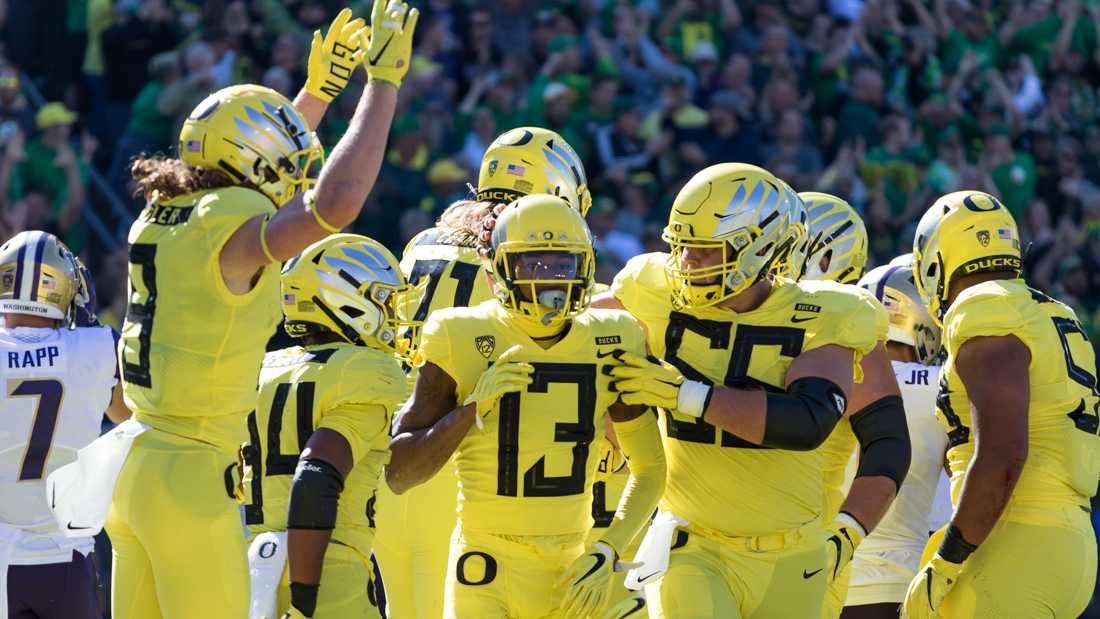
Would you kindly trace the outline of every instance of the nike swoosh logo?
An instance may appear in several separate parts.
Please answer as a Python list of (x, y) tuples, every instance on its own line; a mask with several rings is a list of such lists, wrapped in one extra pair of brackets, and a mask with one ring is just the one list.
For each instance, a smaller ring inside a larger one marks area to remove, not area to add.
[(574, 583), (575, 585), (581, 582), (599, 570), (606, 562), (606, 557), (601, 553), (592, 553), (590, 556), (596, 557), (596, 562), (593, 567)]
[(635, 606), (634, 607), (618, 617), (617, 619), (623, 619), (633, 615), (639, 611), (645, 608), (646, 602), (644, 598), (639, 597), (634, 599)]
[(812, 577), (821, 572), (824, 568), (820, 568), (811, 572), (804, 570), (803, 574), (803, 578), (806, 579), (812, 578)]
[(817, 318), (817, 316), (800, 317), (796, 316), (792, 316), (791, 321), (793, 323), (799, 323), (809, 321)]
[(604, 352), (597, 350), (596, 355), (597, 358), (605, 358), (609, 356), (614, 356), (618, 350), (613, 350)]
[(74, 531), (91, 529), (93, 527), (74, 527), (71, 523), (71, 522), (67, 524), (67, 528)]
[(636, 580), (640, 583), (644, 582), (648, 579), (658, 574), (660, 572), (656, 571), (655, 571), (651, 573), (646, 575), (647, 576), (640, 577)]

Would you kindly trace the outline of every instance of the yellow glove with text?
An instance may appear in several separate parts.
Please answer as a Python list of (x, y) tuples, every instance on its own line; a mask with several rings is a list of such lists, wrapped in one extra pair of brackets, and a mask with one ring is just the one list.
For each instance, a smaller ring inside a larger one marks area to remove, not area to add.
[(334, 18), (324, 38), (319, 30), (313, 33), (307, 68), (307, 77), (305, 89), (308, 93), (330, 103), (343, 91), (355, 69), (362, 60), (364, 52), (362, 41), (369, 30), (361, 18), (351, 19), (352, 13), (349, 9), (345, 8)]

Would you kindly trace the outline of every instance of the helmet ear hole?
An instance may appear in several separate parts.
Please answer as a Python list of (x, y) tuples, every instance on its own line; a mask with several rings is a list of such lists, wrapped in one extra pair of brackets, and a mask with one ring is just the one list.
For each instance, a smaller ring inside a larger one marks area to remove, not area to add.
[(364, 314), (365, 312), (358, 308), (350, 306), (345, 305), (340, 307), (341, 311), (343, 312), (353, 319), (358, 318)]

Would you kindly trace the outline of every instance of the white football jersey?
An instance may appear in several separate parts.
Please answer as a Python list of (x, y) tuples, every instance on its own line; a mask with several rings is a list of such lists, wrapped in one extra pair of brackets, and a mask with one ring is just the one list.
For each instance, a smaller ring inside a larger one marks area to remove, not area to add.
[[(882, 574), (883, 563), (891, 563), (899, 575), (906, 583), (919, 567), (919, 558), (933, 528), (931, 518), (934, 500), (941, 485), (941, 478), (946, 479), (943, 469), (944, 455), (947, 444), (947, 436), (935, 416), (935, 402), (938, 391), (939, 366), (928, 366), (917, 363), (893, 361), (892, 364), (903, 399), (912, 452), (910, 467), (904, 482), (890, 509), (872, 533), (860, 543), (853, 558), (850, 587), (875, 584), (866, 580), (870, 574)], [(866, 564), (874, 565), (877, 569), (863, 569)]]
[(23, 535), (11, 559), (12, 564), (37, 564), (71, 560), (72, 549), (86, 553), (93, 547), (91, 538), (64, 538), (46, 502), (45, 479), (50, 472), (75, 460), (77, 451), (99, 437), (104, 413), (109, 406), (112, 389), (116, 382), (116, 345), (110, 329), (103, 327), (67, 329), (23, 328), (0, 328), (0, 438), (0, 522), (20, 529)]

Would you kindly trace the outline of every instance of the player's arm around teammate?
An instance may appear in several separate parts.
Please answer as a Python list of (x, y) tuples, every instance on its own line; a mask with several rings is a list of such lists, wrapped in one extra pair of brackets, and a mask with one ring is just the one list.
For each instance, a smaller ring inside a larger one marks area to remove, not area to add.
[[(357, 216), (378, 175), (396, 103), (397, 91), (409, 65), (413, 35), (419, 12), (403, 3), (387, 4), (386, 0), (374, 0), (369, 38), (365, 30), (346, 31), (348, 13), (341, 13), (330, 30), (338, 30), (347, 36), (347, 40), (322, 41), (320, 47), (315, 35), (311, 57), (320, 50), (333, 57), (358, 39), (369, 80), (348, 129), (334, 148), (331, 157), (323, 167), (315, 188), (295, 197), (272, 217), (258, 216), (243, 224), (222, 248), (220, 263), (222, 274), (229, 289), (239, 294), (249, 291), (257, 271), (269, 263), (286, 261), (312, 243), (349, 225)], [(339, 64), (331, 60), (329, 64), (311, 59), (310, 71), (325, 71), (325, 79), (311, 74), (304, 91), (297, 98), (318, 122), (323, 111), (323, 98), (340, 89), (311, 86), (316, 83), (331, 83)]]

